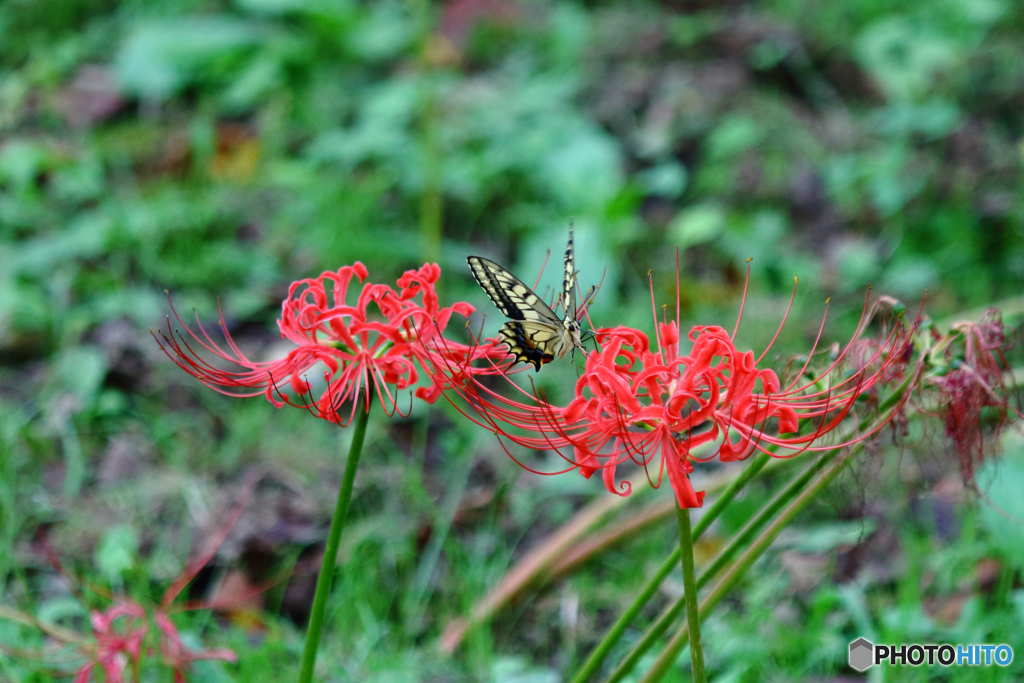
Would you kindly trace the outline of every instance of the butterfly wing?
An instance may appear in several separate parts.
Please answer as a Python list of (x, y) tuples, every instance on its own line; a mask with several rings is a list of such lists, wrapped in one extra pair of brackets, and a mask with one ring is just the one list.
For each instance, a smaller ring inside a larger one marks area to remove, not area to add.
[(564, 307), (565, 321), (575, 320), (576, 316), (576, 300), (575, 296), (576, 284), (576, 272), (574, 266), (574, 251), (573, 228), (570, 223), (569, 237), (565, 254), (564, 261), (563, 298)]
[(560, 323), (557, 327), (549, 323), (513, 320), (506, 323), (498, 333), (518, 362), (531, 363), (537, 372), (545, 364), (564, 355), (567, 348), (565, 332)]
[(514, 321), (527, 321), (544, 323), (561, 328), (562, 322), (550, 307), (530, 288), (506, 269), (494, 262), (481, 257), (470, 256), (467, 260), (475, 278), (502, 313)]
[(548, 305), (529, 287), (503, 267), (485, 258), (472, 256), (467, 259), (475, 278), (502, 313), (511, 319), (502, 328), (499, 334), (517, 361), (532, 364), (537, 371), (546, 363), (565, 354), (568, 348), (569, 338), (565, 325)]

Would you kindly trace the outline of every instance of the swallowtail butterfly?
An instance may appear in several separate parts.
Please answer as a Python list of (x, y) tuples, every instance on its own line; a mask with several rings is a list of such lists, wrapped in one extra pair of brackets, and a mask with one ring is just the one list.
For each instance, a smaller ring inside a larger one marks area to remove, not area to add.
[[(573, 232), (571, 226), (565, 255), (562, 299), (565, 316), (561, 318), (529, 287), (505, 268), (486, 258), (471, 255), (467, 260), (475, 278), (497, 307), (510, 319), (498, 333), (515, 358), (515, 362), (531, 363), (536, 371), (555, 358), (563, 357), (570, 349), (582, 348), (580, 327), (576, 302), (576, 272), (574, 266)], [(592, 287), (580, 309), (584, 309), (595, 291)]]

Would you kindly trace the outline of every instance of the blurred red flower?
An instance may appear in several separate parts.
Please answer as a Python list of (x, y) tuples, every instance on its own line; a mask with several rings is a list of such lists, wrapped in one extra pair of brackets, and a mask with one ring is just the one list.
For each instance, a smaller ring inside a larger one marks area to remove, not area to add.
[[(73, 640), (87, 659), (74, 674), (73, 683), (86, 683), (97, 679), (96, 670), (102, 671), (102, 680), (106, 683), (124, 683), (126, 669), (131, 665), (134, 670), (133, 679), (141, 677), (142, 653), (146, 653), (148, 662), (154, 657), (173, 673), (175, 683), (184, 683), (194, 661), (216, 659), (232, 662), (238, 661), (236, 654), (228, 649), (206, 649), (192, 650), (185, 648), (178, 629), (169, 616), (173, 612), (194, 609), (219, 607), (213, 602), (188, 603), (175, 609), (172, 605), (181, 592), (213, 557), (239, 519), (258, 480), (258, 475), (249, 474), (243, 482), (240, 498), (213, 534), (208, 538), (204, 548), (164, 593), (159, 605), (148, 609), (126, 596), (117, 596), (105, 610), (91, 610), (92, 640), (83, 642), (75, 636)], [(62, 576), (76, 584), (82, 584), (81, 580), (66, 572), (45, 534), (41, 533), (41, 547), (52, 565)], [(72, 635), (50, 631), (51, 635), (72, 642)], [(106, 594), (101, 587), (89, 586), (94, 593)], [(262, 592), (272, 584), (256, 587), (255, 592)], [(151, 623), (156, 625), (155, 631), (151, 630)]]
[[(369, 274), (363, 263), (358, 262), (327, 273), (292, 283), (278, 323), (282, 336), (296, 345), (283, 359), (264, 362), (251, 361), (231, 339), (222, 315), (219, 323), (228, 348), (217, 345), (197, 318), (199, 333), (194, 332), (175, 314), (188, 336), (172, 328), (168, 317), (168, 330), (157, 339), (165, 353), (181, 368), (218, 392), (236, 396), (263, 395), (276, 406), (293, 405), (304, 407), (320, 417), (346, 425), (353, 420), (361, 391), (369, 402), (372, 388), (385, 412), (391, 416), (397, 409), (397, 391), (411, 388), (421, 380), (420, 371), (432, 377), (439, 362), (451, 367), (462, 366), (467, 372), (494, 372), (493, 367), (475, 368), (469, 362), (484, 357), (498, 358), (505, 355), (496, 343), (469, 346), (441, 338), (453, 313), (466, 316), (475, 309), (464, 301), (441, 309), (435, 287), (442, 269), (435, 264), (426, 264), (418, 270), (407, 271), (397, 282), (398, 291), (386, 285), (365, 282), (352, 303), (348, 292), (354, 278), (362, 283)], [(415, 388), (415, 396), (432, 404), (446, 385), (440, 376)], [(320, 398), (314, 399), (311, 379), (317, 366), (323, 367)], [(204, 359), (200, 349), (241, 369), (225, 370)], [(347, 416), (341, 414), (342, 406), (351, 404)]]
[[(120, 602), (113, 605), (103, 612), (94, 611), (89, 614), (95, 640), (92, 646), (92, 659), (83, 664), (75, 674), (74, 683), (86, 683), (93, 675), (94, 670), (98, 667), (103, 671), (105, 679), (108, 683), (121, 683), (123, 679), (123, 672), (129, 661), (139, 665), (142, 642), (148, 631), (148, 625), (144, 608), (132, 602)], [(120, 630), (115, 625), (116, 621), (123, 618)]]
[(1003, 372), (1010, 367), (1003, 355), (1005, 335), (1001, 314), (997, 309), (989, 309), (979, 322), (959, 322), (953, 325), (949, 334), (940, 340), (936, 350), (942, 358), (945, 374), (933, 376), (929, 381), (939, 389), (939, 415), (943, 419), (947, 435), (952, 439), (961, 462), (962, 473), (965, 480), (971, 479), (978, 464), (984, 455), (986, 430), (996, 435), (1006, 423), (1011, 411), (1024, 418), (1010, 403), (1011, 392), (1005, 384)]
[[(93, 630), (94, 642), (85, 647), (89, 658), (75, 673), (73, 683), (86, 683), (95, 678), (96, 668), (102, 670), (105, 683), (122, 683), (125, 679), (124, 672), (130, 662), (137, 670), (140, 666), (143, 641), (149, 632), (149, 622), (146, 611), (142, 606), (130, 601), (120, 601), (103, 611), (91, 611), (90, 620)], [(157, 627), (161, 662), (173, 672), (175, 683), (184, 683), (192, 662), (205, 659), (217, 659), (233, 662), (237, 661), (237, 656), (233, 651), (226, 649), (201, 650), (191, 651), (184, 647), (178, 630), (164, 610), (158, 609), (153, 612), (152, 618)]]
[[(694, 491), (689, 479), (693, 460), (739, 461), (771, 444), (789, 453), (772, 453), (773, 457), (790, 457), (804, 451), (831, 449), (858, 441), (874, 433), (849, 433), (824, 446), (814, 444), (822, 437), (839, 428), (861, 395), (899, 376), (913, 341), (912, 330), (899, 323), (881, 342), (872, 345), (858, 344), (870, 317), (867, 306), (853, 339), (828, 367), (814, 377), (807, 378), (812, 351), (795, 379), (783, 389), (774, 370), (757, 368), (769, 349), (756, 359), (753, 352), (737, 350), (732, 336), (719, 326), (695, 326), (687, 337), (694, 344), (688, 354), (682, 354), (678, 322), (656, 322), (657, 346), (653, 350), (645, 333), (628, 327), (596, 330), (598, 349), (586, 355), (586, 367), (575, 388), (575, 397), (565, 406), (553, 405), (539, 392), (512, 385), (515, 398), (508, 398), (469, 375), (447, 383), (473, 410), (466, 416), (503, 438), (529, 449), (553, 450), (567, 462), (567, 468), (551, 474), (577, 469), (587, 478), (600, 469), (607, 490), (623, 495), (631, 493), (630, 483), (615, 484), (616, 466), (630, 460), (644, 467), (654, 486), (659, 486), (666, 471), (680, 507), (701, 507), (704, 493)], [(693, 448), (713, 443), (712, 455), (698, 459)], [(648, 468), (659, 455), (657, 476), (652, 478)], [(832, 380), (841, 368), (846, 371), (840, 379)], [(561, 452), (572, 448), (572, 456)]]
[(153, 614), (153, 619), (161, 636), (160, 642), (161, 658), (165, 664), (171, 668), (175, 676), (175, 683), (185, 683), (185, 672), (189, 670), (193, 662), (202, 660), (217, 659), (232, 662), (237, 661), (237, 655), (231, 650), (222, 648), (218, 649), (193, 651), (185, 648), (177, 629), (166, 613), (158, 611)]

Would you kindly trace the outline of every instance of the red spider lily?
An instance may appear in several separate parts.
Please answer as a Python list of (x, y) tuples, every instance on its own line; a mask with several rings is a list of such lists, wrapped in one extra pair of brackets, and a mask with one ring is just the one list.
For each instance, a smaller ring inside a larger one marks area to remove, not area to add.
[[(233, 651), (226, 649), (190, 650), (185, 648), (178, 630), (170, 617), (173, 612), (201, 608), (218, 608), (217, 603), (189, 603), (174, 609), (171, 605), (181, 592), (213, 557), (239, 519), (257, 481), (256, 476), (247, 476), (242, 486), (242, 495), (217, 532), (209, 538), (205, 547), (165, 592), (159, 605), (149, 610), (128, 598), (122, 596), (114, 599), (113, 604), (104, 610), (95, 610), (90, 613), (93, 641), (78, 647), (87, 659), (74, 674), (73, 683), (86, 683), (96, 679), (96, 670), (102, 671), (105, 683), (122, 683), (125, 679), (125, 671), (130, 663), (138, 676), (143, 651), (149, 657), (158, 656), (159, 661), (173, 672), (175, 683), (184, 683), (193, 661), (214, 659), (235, 662), (238, 658)], [(78, 585), (82, 582), (65, 571), (48, 540), (43, 534), (40, 539), (43, 549), (54, 569)], [(253, 590), (257, 593), (269, 588), (268, 584)], [(151, 633), (155, 633), (157, 647), (153, 648)], [(93, 592), (104, 593), (102, 589), (92, 587)], [(149, 627), (156, 624), (155, 632)]]
[[(805, 379), (813, 350), (794, 380), (783, 388), (775, 371), (757, 367), (772, 345), (756, 358), (753, 352), (736, 349), (732, 336), (719, 326), (695, 326), (687, 337), (694, 344), (687, 356), (681, 353), (678, 321), (659, 323), (656, 318), (657, 348), (652, 350), (647, 336), (639, 330), (623, 327), (596, 330), (599, 348), (587, 355), (585, 371), (576, 383), (574, 399), (566, 406), (551, 405), (542, 394), (513, 385), (518, 400), (506, 397), (466, 374), (460, 382), (450, 377), (448, 383), (474, 410), (466, 416), (503, 438), (526, 448), (554, 450), (568, 463), (559, 473), (578, 468), (586, 478), (601, 469), (607, 490), (626, 496), (632, 491), (629, 482), (615, 483), (616, 466), (630, 459), (646, 469), (660, 453), (657, 477), (651, 484), (658, 487), (666, 470), (680, 507), (701, 507), (704, 493), (694, 491), (689, 480), (693, 460), (742, 460), (756, 450), (779, 449), (788, 457), (810, 450), (832, 449), (859, 441), (881, 428), (881, 424), (868, 433), (845, 435), (826, 446), (815, 444), (827, 434), (838, 429), (862, 395), (898, 376), (909, 358), (915, 326), (896, 325), (884, 340), (872, 347), (858, 342), (876, 308), (866, 308), (853, 338), (817, 378)], [(704, 444), (712, 445), (712, 456), (701, 459), (692, 450)], [(843, 370), (846, 375), (823, 386)], [(571, 457), (562, 453), (571, 447)]]
[[(83, 664), (75, 674), (74, 683), (86, 683), (92, 676), (94, 671), (98, 666), (103, 671), (105, 679), (108, 683), (122, 683), (124, 670), (130, 660), (139, 666), (142, 642), (149, 629), (144, 608), (132, 602), (122, 602), (115, 604), (103, 612), (93, 611), (90, 615), (95, 641), (93, 645), (93, 660)], [(124, 617), (121, 629), (115, 628), (115, 621)]]
[[(189, 335), (171, 330), (170, 319), (161, 347), (178, 366), (218, 392), (236, 396), (264, 395), (276, 406), (299, 405), (324, 418), (347, 426), (353, 418), (361, 391), (369, 404), (371, 389), (389, 416), (397, 410), (397, 394), (393, 392), (411, 388), (420, 381), (420, 370), (433, 377), (438, 363), (463, 365), (469, 371), (492, 371), (474, 368), (468, 361), (504, 355), (496, 345), (468, 346), (441, 339), (453, 312), (465, 316), (475, 309), (464, 301), (441, 309), (435, 287), (441, 272), (437, 264), (426, 264), (420, 269), (407, 271), (397, 282), (399, 292), (383, 284), (364, 283), (354, 303), (349, 303), (349, 288), (354, 277), (362, 282), (369, 276), (364, 264), (358, 263), (292, 283), (278, 323), (282, 336), (296, 345), (283, 359), (266, 362), (250, 361), (230, 337), (222, 315), (219, 323), (228, 348), (217, 345), (197, 318), (198, 334), (189, 329), (175, 311), (175, 316)], [(432, 404), (446, 385), (442, 377), (416, 389), (414, 395)], [(312, 400), (312, 386), (306, 377), (319, 364), (325, 367), (323, 376), (326, 386), (318, 400)], [(217, 358), (243, 368), (239, 371), (221, 369), (204, 359), (196, 345)], [(339, 409), (350, 402), (352, 411), (344, 418)], [(280, 388), (289, 387), (299, 398), (288, 397)]]
[[(123, 683), (124, 672), (131, 661), (137, 670), (140, 666), (143, 641), (149, 632), (149, 623), (146, 610), (142, 606), (130, 601), (122, 601), (103, 611), (93, 611), (90, 616), (95, 641), (87, 648), (90, 659), (77, 670), (73, 679), (74, 683), (86, 683), (92, 679), (97, 668), (102, 670), (106, 683)], [(162, 663), (173, 671), (175, 683), (184, 683), (192, 662), (207, 659), (217, 659), (233, 662), (238, 661), (234, 651), (223, 649), (189, 651), (184, 648), (177, 628), (163, 610), (155, 610), (152, 616), (159, 635), (160, 656)], [(120, 621), (120, 629), (115, 625)]]
[(948, 371), (944, 375), (932, 377), (931, 381), (940, 391), (940, 415), (944, 421), (947, 435), (953, 440), (960, 459), (964, 479), (969, 480), (984, 453), (986, 423), (996, 434), (1005, 423), (1011, 410), (1017, 412), (1010, 404), (1010, 394), (1003, 380), (1003, 369), (1009, 367), (1002, 353), (1005, 337), (1001, 315), (997, 309), (989, 309), (979, 322), (960, 322), (953, 325), (950, 334), (935, 347)]

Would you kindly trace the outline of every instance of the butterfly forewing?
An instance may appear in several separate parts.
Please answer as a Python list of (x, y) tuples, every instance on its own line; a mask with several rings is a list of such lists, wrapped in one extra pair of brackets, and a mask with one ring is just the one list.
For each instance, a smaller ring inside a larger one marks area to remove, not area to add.
[(506, 269), (494, 262), (481, 257), (471, 256), (467, 259), (476, 280), (504, 315), (515, 321), (541, 321), (561, 327), (561, 320), (534, 291)]

